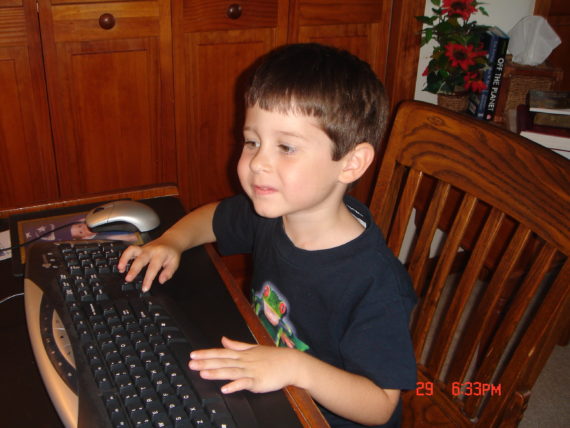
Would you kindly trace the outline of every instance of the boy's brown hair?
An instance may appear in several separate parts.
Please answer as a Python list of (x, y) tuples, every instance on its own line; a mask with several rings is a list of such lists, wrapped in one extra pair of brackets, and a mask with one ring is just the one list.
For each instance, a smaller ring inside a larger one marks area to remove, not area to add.
[(254, 74), (252, 82), (245, 96), (246, 107), (252, 107), (257, 104), (262, 109), (284, 113), (298, 113), (315, 117), (324, 131), (335, 145), (332, 155), (333, 160), (339, 160), (361, 142), (368, 142), (378, 149), (386, 126), (388, 104), (383, 85), (378, 79), (368, 64), (350, 53), (333, 47), (313, 43), (285, 45), (268, 53)]

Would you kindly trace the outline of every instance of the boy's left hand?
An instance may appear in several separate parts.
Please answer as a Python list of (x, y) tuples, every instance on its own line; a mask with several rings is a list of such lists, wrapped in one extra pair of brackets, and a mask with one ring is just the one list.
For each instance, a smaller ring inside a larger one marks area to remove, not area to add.
[(190, 355), (189, 369), (199, 371), (202, 378), (212, 380), (229, 380), (233, 381), (222, 387), (222, 393), (230, 393), (246, 389), (256, 393), (274, 391), (294, 383), (295, 371), (295, 359), (298, 351), (292, 349), (244, 343), (222, 337), (222, 348), (193, 351)]

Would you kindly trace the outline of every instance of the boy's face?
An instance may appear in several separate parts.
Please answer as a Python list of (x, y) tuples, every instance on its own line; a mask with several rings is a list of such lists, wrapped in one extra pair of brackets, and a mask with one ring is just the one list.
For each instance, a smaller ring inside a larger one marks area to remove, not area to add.
[(247, 109), (244, 130), (244, 147), (238, 165), (238, 173), (242, 187), (253, 202), (256, 212), (262, 216), (272, 218), (283, 216), (323, 213), (327, 209), (337, 209), (347, 186), (338, 180), (344, 162), (332, 160), (333, 143), (319, 126), (316, 118), (298, 114), (286, 114), (264, 110), (257, 106)]

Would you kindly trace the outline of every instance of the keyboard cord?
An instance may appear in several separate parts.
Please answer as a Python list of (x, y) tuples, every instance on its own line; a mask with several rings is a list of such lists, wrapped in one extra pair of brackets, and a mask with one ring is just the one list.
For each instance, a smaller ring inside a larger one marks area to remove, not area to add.
[(0, 299), (0, 304), (4, 303), (9, 300), (16, 297), (22, 296), (25, 294), (22, 292), (20, 292), (4, 298), (1, 301)]

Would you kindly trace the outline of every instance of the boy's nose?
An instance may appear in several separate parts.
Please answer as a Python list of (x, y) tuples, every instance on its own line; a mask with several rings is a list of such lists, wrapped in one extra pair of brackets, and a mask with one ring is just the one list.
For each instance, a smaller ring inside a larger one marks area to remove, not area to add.
[(255, 173), (267, 171), (270, 164), (269, 159), (264, 150), (259, 149), (252, 158), (250, 162), (250, 169)]

